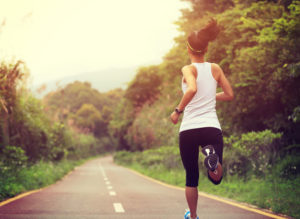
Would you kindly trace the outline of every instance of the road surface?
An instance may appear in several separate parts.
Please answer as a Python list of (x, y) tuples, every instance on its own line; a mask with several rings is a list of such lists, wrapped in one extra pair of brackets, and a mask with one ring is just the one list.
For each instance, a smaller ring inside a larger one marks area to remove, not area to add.
[[(183, 190), (173, 188), (154, 182), (127, 169), (114, 164), (111, 156), (92, 160), (77, 168), (62, 180), (50, 186), (26, 196), (6, 204), (0, 207), (0, 219), (7, 219), (94, 219), (98, 218), (110, 219), (182, 219), (187, 206)], [(208, 219), (258, 219), (273, 218), (261, 214), (236, 207), (210, 198), (199, 196), (198, 209), (199, 218)]]

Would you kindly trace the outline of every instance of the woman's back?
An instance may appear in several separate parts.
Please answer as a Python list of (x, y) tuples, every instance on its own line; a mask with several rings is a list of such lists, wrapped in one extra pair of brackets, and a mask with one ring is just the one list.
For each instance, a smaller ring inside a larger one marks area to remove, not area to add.
[[(213, 127), (221, 129), (216, 113), (215, 107), (216, 105), (216, 94), (217, 82), (213, 76), (211, 68), (211, 63), (206, 62), (202, 63), (191, 63), (196, 68), (197, 72), (197, 76), (196, 80), (197, 86), (197, 92), (187, 106), (185, 107), (183, 119), (181, 124), (180, 131), (197, 128), (206, 127)], [(188, 87), (186, 83), (182, 80), (182, 89), (185, 94)]]

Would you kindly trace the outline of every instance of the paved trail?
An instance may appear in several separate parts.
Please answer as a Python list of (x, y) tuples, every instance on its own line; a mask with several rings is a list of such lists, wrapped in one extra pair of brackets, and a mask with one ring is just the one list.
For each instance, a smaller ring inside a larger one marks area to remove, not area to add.
[[(90, 161), (79, 167), (65, 178), (57, 183), (40, 191), (16, 200), (0, 207), (0, 219), (40, 219), (82, 219), (86, 218), (91, 219), (97, 218), (110, 219), (183, 219), (184, 210), (187, 206), (184, 195), (184, 191), (177, 189), (167, 187), (149, 180), (134, 173), (125, 168), (118, 166), (114, 164), (111, 157), (106, 157)], [(205, 197), (199, 196), (198, 211), (200, 218), (207, 219), (254, 219), (271, 218)]]

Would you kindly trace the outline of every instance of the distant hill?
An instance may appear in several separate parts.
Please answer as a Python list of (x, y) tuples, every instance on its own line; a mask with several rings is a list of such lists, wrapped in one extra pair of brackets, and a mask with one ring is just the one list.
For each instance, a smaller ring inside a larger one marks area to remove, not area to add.
[[(93, 88), (97, 89), (101, 92), (106, 92), (113, 89), (117, 88), (121, 88), (126, 89), (127, 85), (134, 77), (137, 71), (137, 67), (130, 67), (128, 68), (119, 68), (121, 69), (116, 68), (98, 71), (92, 72), (83, 73), (71, 76), (64, 77), (56, 80), (37, 85), (33, 87), (33, 91), (37, 97), (42, 97), (46, 94), (57, 89), (59, 87), (65, 87), (66, 85), (75, 81), (87, 81), (91, 83)], [(42, 86), (46, 87), (41, 91), (37, 92)]]

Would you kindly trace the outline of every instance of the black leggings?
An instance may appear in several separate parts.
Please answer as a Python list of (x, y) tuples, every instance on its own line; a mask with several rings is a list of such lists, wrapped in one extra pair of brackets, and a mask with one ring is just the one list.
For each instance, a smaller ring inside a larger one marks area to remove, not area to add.
[(220, 129), (212, 127), (206, 127), (204, 128), (200, 128), (188, 130), (180, 132), (179, 137), (179, 144), (181, 157), (186, 173), (186, 186), (191, 187), (198, 187), (199, 173), (198, 161), (199, 153), (199, 146), (203, 147), (207, 145), (213, 145), (215, 150), (219, 157), (219, 161), (222, 165), (223, 147), (223, 139), (222, 132)]

